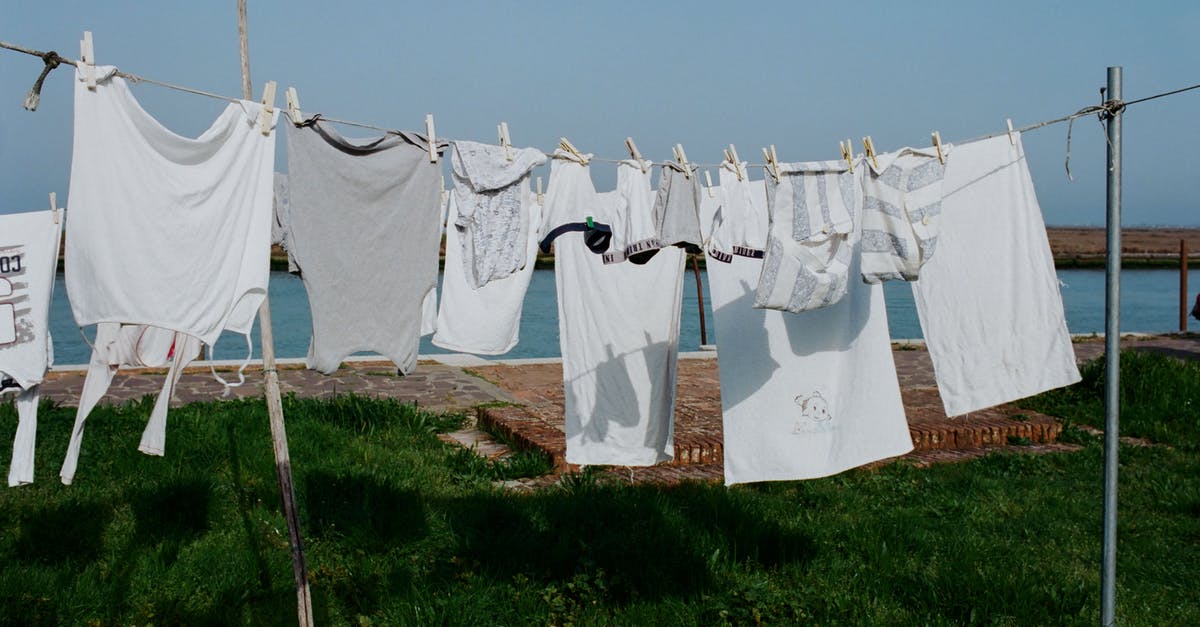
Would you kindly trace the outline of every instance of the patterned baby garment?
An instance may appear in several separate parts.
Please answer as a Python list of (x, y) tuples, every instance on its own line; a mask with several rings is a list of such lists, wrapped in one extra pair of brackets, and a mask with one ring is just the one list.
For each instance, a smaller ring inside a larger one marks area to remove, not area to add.
[(862, 204), (862, 189), (857, 177), (843, 160), (779, 164), (779, 181), (767, 176), (767, 192), (770, 221), (763, 267), (755, 293), (754, 308), (785, 310), (794, 313), (826, 307), (838, 302), (845, 294), (855, 235), (854, 218)]
[(898, 151), (878, 156), (875, 164), (868, 160), (863, 182), (864, 196), (862, 219), (862, 279), (869, 284), (889, 280), (916, 281), (921, 268), (933, 254), (936, 246), (942, 198), (942, 184), (946, 167), (932, 149), (904, 148)]

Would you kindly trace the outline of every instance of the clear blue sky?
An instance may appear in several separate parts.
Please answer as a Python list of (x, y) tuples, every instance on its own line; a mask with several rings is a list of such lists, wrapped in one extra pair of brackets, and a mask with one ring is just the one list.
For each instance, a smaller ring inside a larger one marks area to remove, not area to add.
[[(439, 135), (495, 142), (495, 124), (507, 120), (515, 144), (552, 148), (561, 134), (597, 156), (621, 158), (625, 136), (634, 136), (646, 157), (662, 160), (679, 141), (694, 162), (718, 162), (724, 145), (734, 142), (745, 159), (760, 160), (759, 146), (774, 143), (784, 161), (837, 158), (837, 140), (870, 134), (881, 151), (927, 142), (935, 128), (947, 142), (1001, 130), (1008, 116), (1019, 126), (1063, 115), (1097, 102), (1107, 65), (1124, 65), (1126, 100), (1200, 81), (1195, 40), (1200, 29), (1200, 2), (993, 3), (801, 2), (709, 3), (685, 2), (328, 2), (249, 0), (250, 49), (256, 98), (268, 78), (280, 82), (279, 105), (288, 84), (297, 87), (304, 111), (386, 126), (421, 130), (425, 112), (435, 113)], [(97, 60), (143, 76), (231, 95), (241, 94), (235, 0), (127, 2), (5, 0), (0, 11), (0, 39), (77, 58), (82, 30), (94, 31)], [(1132, 107), (1125, 117), (1125, 225), (1200, 225), (1200, 157), (1194, 147), (1200, 141), (1199, 91)], [(20, 103), (42, 65), (33, 57), (0, 50), (0, 212), (42, 208), (49, 190), (66, 196), (71, 148), (70, 68), (58, 69), (48, 78), (39, 112), (25, 112)], [(1104, 138), (1094, 117), (1077, 121), (1072, 146), (1073, 184), (1064, 175), (1066, 124), (1031, 132), (1024, 139), (1048, 225), (1104, 224)], [(146, 85), (134, 87), (145, 107), (174, 131), (195, 135), (207, 127), (224, 103)], [(613, 184), (612, 165), (592, 168), (599, 188)], [(277, 168), (284, 171), (282, 139)]]

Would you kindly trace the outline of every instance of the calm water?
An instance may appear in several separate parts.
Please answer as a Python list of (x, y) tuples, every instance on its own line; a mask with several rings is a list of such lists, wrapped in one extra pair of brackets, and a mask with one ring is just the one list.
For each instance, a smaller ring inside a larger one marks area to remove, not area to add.
[[(1127, 270), (1122, 273), (1122, 330), (1128, 332), (1162, 332), (1178, 330), (1178, 272), (1170, 270)], [(559, 355), (556, 295), (553, 270), (537, 270), (534, 274), (524, 305), (519, 344), (502, 358), (555, 357)], [(277, 357), (305, 357), (311, 332), (311, 321), (305, 292), (300, 279), (283, 272), (273, 272), (269, 288)], [(1059, 272), (1068, 326), (1073, 333), (1103, 332), (1104, 323), (1104, 274), (1102, 270), (1065, 270)], [(51, 320), (57, 364), (82, 364), (88, 361), (90, 351), (74, 324), (60, 274), (54, 297)], [(922, 337), (910, 286), (892, 282), (884, 285), (892, 338), (918, 338)], [(700, 345), (700, 326), (694, 278), (690, 270), (685, 275), (681, 327), (681, 351), (697, 350)], [(242, 359), (246, 346), (236, 335), (225, 334), (214, 351), (217, 359)], [(708, 306), (706, 274), (701, 272), (705, 295), (708, 342), (715, 343), (715, 333), (711, 310)], [(422, 339), (421, 354), (432, 354), (449, 352), (432, 345), (427, 337)], [(1193, 296), (1200, 285), (1200, 269), (1188, 274)], [(255, 356), (259, 356), (257, 325), (254, 334)], [(1200, 330), (1200, 321), (1191, 319), (1191, 329)]]

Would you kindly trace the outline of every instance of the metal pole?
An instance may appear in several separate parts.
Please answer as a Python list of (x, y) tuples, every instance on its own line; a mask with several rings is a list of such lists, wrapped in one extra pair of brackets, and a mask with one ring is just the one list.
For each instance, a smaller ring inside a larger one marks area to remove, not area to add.
[(692, 267), (695, 279), (696, 285), (698, 303), (701, 345), (707, 345), (706, 323), (704, 309), (704, 300), (701, 279), (696, 255), (691, 256)]
[(1188, 248), (1186, 239), (1180, 239), (1180, 299), (1179, 322), (1179, 329), (1181, 333), (1186, 332), (1188, 325)]
[[(265, 390), (278, 482), (283, 510), (288, 527), (297, 597), (298, 624), (302, 627), (310, 627), (313, 623), (313, 616), (310, 589), (298, 514), (275, 358), (269, 298), (264, 297), (258, 313), (259, 319)], [(246, 0), (237, 1), (243, 96), (247, 101), (252, 99), (249, 58), (246, 10)]]
[[(1106, 115), (1108, 144), (1106, 205), (1107, 209), (1106, 227), (1107, 231), (1106, 266), (1105, 407), (1104, 478), (1101, 619), (1105, 627), (1115, 625), (1116, 550), (1119, 424), (1120, 326), (1119, 322), (1121, 253), (1121, 172), (1122, 112), (1117, 108)], [(1120, 102), (1122, 98), (1122, 67), (1107, 67), (1107, 97), (1110, 102)]]

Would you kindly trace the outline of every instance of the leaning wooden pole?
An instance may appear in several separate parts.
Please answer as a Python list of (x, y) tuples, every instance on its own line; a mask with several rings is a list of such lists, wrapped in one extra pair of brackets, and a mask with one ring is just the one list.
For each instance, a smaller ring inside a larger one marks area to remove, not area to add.
[[(281, 501), (288, 528), (297, 595), (298, 623), (301, 627), (313, 626), (312, 603), (296, 500), (275, 359), (269, 298), (265, 297), (259, 309), (259, 319), (265, 390)], [(243, 99), (252, 100), (247, 28), (246, 0), (237, 0)]]

